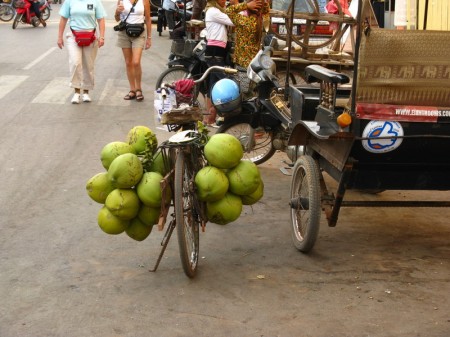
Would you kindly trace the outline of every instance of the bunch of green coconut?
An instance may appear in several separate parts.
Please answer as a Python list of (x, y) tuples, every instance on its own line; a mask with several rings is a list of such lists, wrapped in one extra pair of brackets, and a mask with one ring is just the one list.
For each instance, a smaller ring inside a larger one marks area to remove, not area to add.
[(258, 167), (251, 161), (242, 159), (243, 155), (243, 150), (240, 141), (234, 136), (227, 134), (215, 134), (210, 138), (205, 146), (204, 151), (205, 158), (209, 164), (200, 170), (195, 177), (196, 192), (199, 199), (206, 202), (207, 216), (209, 221), (217, 224), (224, 225), (234, 221), (239, 217), (242, 211), (243, 205), (253, 205), (262, 198), (264, 190), (264, 185)]
[[(168, 171), (164, 164), (162, 153), (157, 151), (158, 145), (156, 135), (146, 126), (135, 126), (128, 132), (126, 141), (117, 141), (106, 144), (101, 151), (101, 162), (106, 171), (97, 174), (87, 181), (86, 190), (91, 199), (103, 205), (98, 214), (98, 225), (105, 233), (116, 235), (124, 232), (131, 238), (137, 241), (143, 241), (149, 236), (154, 225), (158, 223), (161, 211), (161, 204), (169, 205), (173, 193), (169, 188), (163, 199), (163, 193), (161, 189), (161, 181)], [(204, 154), (208, 164), (195, 175), (196, 194), (198, 198), (206, 203), (207, 217), (210, 222), (222, 225), (235, 221), (241, 214), (243, 205), (251, 205), (262, 199), (264, 187), (258, 167), (250, 161), (242, 160), (243, 154), (242, 146), (237, 138), (228, 134), (216, 134), (209, 138), (204, 148)]]
[(142, 241), (150, 235), (154, 224), (158, 222), (162, 199), (160, 184), (165, 172), (161, 154), (156, 152), (158, 144), (156, 136), (151, 129), (145, 126), (135, 126), (128, 132), (126, 141), (117, 141), (106, 144), (101, 151), (101, 162), (106, 171), (97, 174), (87, 181), (86, 188), (88, 195), (95, 201), (103, 205), (98, 214), (98, 224), (105, 233), (117, 235), (125, 232), (131, 238), (138, 241)]

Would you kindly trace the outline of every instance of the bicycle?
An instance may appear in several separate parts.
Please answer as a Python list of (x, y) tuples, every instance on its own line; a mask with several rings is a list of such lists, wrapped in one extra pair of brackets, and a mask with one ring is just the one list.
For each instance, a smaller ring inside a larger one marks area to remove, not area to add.
[[(172, 218), (167, 228), (161, 243), (162, 248), (154, 268), (150, 271), (155, 272), (158, 267), (171, 236), (176, 226), (177, 232), (180, 258), (184, 272), (188, 277), (193, 278), (196, 274), (199, 255), (199, 233), (201, 225), (203, 231), (208, 220), (206, 214), (206, 204), (196, 197), (195, 177), (198, 171), (207, 164), (203, 154), (203, 148), (207, 141), (207, 132), (200, 122), (203, 118), (197, 102), (197, 93), (199, 84), (205, 80), (211, 71), (222, 71), (226, 73), (235, 73), (236, 69), (215, 66), (210, 68), (197, 80), (193, 81), (192, 105), (186, 105), (168, 112), (162, 118), (161, 123), (167, 126), (170, 131), (179, 131), (175, 135), (160, 144), (157, 150), (161, 152), (164, 164), (168, 172), (161, 182), (162, 200), (166, 200), (167, 194), (173, 192), (170, 204), (162, 203), (160, 219), (158, 225), (161, 230), (164, 226), (171, 206), (173, 209)], [(162, 90), (167, 87), (171, 87), (171, 84), (165, 84)], [(161, 96), (165, 97), (164, 91)]]

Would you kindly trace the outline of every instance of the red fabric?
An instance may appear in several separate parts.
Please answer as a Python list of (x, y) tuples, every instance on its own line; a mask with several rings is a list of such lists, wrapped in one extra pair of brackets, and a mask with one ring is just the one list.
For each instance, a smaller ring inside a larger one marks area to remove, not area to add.
[(193, 79), (182, 79), (181, 80), (177, 80), (175, 83), (175, 87), (174, 89), (178, 92), (184, 95), (190, 95), (192, 94), (192, 90), (195, 84)]
[[(325, 8), (326, 8), (327, 12), (331, 14), (339, 14), (339, 10), (337, 5), (335, 2), (335, 0), (332, 0), (328, 2)], [(351, 16), (351, 15), (348, 9), (349, 5), (348, 4), (348, 0), (339, 0), (343, 13), (347, 15)]]

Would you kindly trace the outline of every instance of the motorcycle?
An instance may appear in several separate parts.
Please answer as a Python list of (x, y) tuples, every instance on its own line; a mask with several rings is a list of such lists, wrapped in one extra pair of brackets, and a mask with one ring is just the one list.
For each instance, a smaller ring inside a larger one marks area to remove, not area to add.
[[(284, 97), (284, 88), (279, 85), (275, 64), (271, 58), (272, 44), (261, 49), (252, 60), (247, 70), (247, 76), (255, 87), (254, 92), (256, 96), (249, 99), (242, 100), (236, 105), (236, 109), (224, 111), (220, 103), (225, 101), (224, 97), (214, 97), (215, 88), (221, 85), (222, 80), (218, 81), (212, 89), (212, 103), (216, 108), (218, 115), (224, 119), (222, 124), (216, 132), (231, 134), (238, 138), (243, 146), (245, 158), (259, 165), (272, 157), (276, 150), (285, 151), (293, 162), (301, 153), (301, 149), (293, 147), (288, 147), (288, 142), (293, 126), (290, 108)], [(224, 92), (229, 95), (231, 89), (227, 88)]]
[[(12, 26), (13, 29), (16, 29), (19, 23), (30, 24), (34, 27), (39, 26), (41, 22), (36, 16), (34, 12), (31, 8), (31, 2), (27, 0), (17, 0), (16, 3), (16, 14)], [(41, 17), (45, 22), (49, 19), (51, 9), (50, 4), (47, 0), (44, 0), (39, 2), (39, 8), (41, 12)]]

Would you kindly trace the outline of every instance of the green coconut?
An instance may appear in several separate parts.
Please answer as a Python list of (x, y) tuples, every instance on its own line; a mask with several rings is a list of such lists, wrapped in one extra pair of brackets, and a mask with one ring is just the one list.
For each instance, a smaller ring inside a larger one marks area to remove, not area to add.
[(207, 216), (210, 222), (215, 223), (220, 225), (224, 225), (234, 221), (239, 218), (242, 210), (242, 202), (240, 197), (231, 193), (227, 192), (223, 198), (217, 201), (211, 202), (207, 202)]
[(104, 204), (107, 197), (109, 193), (115, 189), (111, 181), (108, 176), (107, 172), (101, 172), (89, 179), (86, 185), (86, 189), (88, 194), (90, 198), (99, 203)]
[[(154, 172), (145, 172), (143, 176), (136, 188), (138, 196), (144, 205), (151, 207), (160, 207), (162, 199), (162, 191), (160, 183), (163, 177), (160, 173)], [(170, 186), (167, 186), (167, 190), (165, 203), (170, 202), (171, 196)]]
[(130, 188), (134, 186), (141, 180), (143, 173), (143, 167), (141, 162), (139, 158), (135, 154), (131, 153), (127, 153), (121, 155), (114, 159), (110, 166), (108, 170), (108, 175), (114, 186), (118, 188)]
[(233, 193), (239, 195), (248, 195), (256, 191), (256, 190), (260, 184), (261, 178), (259, 170), (257, 166), (252, 162), (248, 160), (241, 160), (237, 166), (227, 172), (227, 176), (230, 184), (229, 190)]
[(112, 142), (105, 145), (101, 151), (100, 155), (102, 164), (107, 171), (109, 167), (113, 160), (119, 156), (120, 155), (127, 153), (135, 153), (135, 151), (133, 147), (127, 143), (123, 142), (115, 141), (117, 142)]
[(128, 132), (127, 136), (127, 140), (128, 144), (132, 146), (137, 154), (141, 153), (146, 150), (146, 148), (149, 144), (152, 148), (150, 152), (154, 152), (158, 145), (156, 136), (154, 132), (149, 128), (145, 126), (135, 126)]
[(238, 139), (232, 135), (224, 133), (219, 134), (215, 134), (211, 137), (207, 143), (204, 148), (204, 153), (206, 158), (211, 165), (221, 169), (228, 169), (233, 167), (237, 165), (243, 156), (243, 151), (242, 146)]
[(129, 220), (137, 216), (140, 208), (140, 201), (135, 190), (133, 189), (114, 189), (108, 196), (105, 201), (105, 205), (110, 211), (114, 215), (122, 219)]
[(161, 152), (157, 152), (153, 157), (153, 160), (151, 166), (150, 164), (150, 169), (149, 171), (153, 172), (157, 172), (164, 176), (166, 175), (168, 170), (167, 169), (165, 166), (162, 153)]
[(112, 214), (105, 205), (98, 213), (98, 225), (105, 233), (115, 235), (119, 234), (125, 231), (125, 230), (129, 225), (131, 221), (119, 218)]
[(229, 187), (229, 183), (227, 178), (223, 170), (217, 168), (212, 166), (207, 166), (198, 171), (195, 177), (196, 192), (199, 199), (203, 201), (216, 201), (223, 198)]
[(241, 197), (243, 205), (252, 205), (259, 201), (263, 196), (264, 194), (264, 184), (262, 178), (257, 189), (252, 193), (248, 195), (242, 195)]
[(150, 207), (142, 204), (140, 208), (138, 213), (138, 217), (141, 221), (142, 222), (148, 226), (152, 226), (158, 222), (161, 211), (160, 207)]
[(149, 226), (145, 224), (138, 218), (133, 218), (135, 219), (131, 220), (130, 225), (127, 227), (125, 231), (128, 236), (133, 239), (137, 241), (142, 241), (146, 239), (150, 234), (152, 230), (153, 226)]

